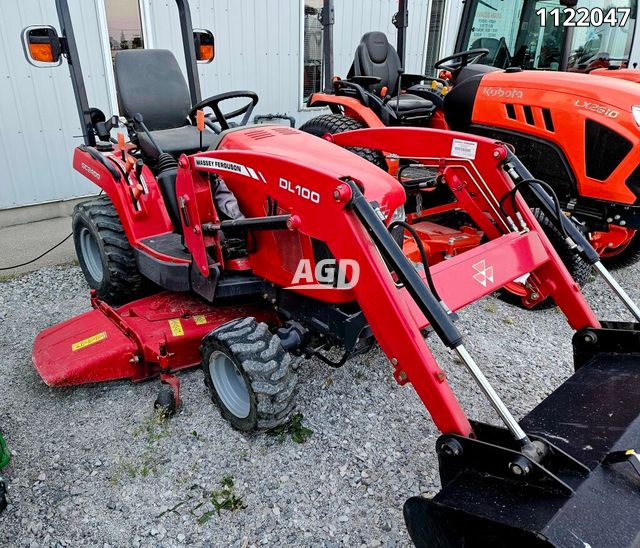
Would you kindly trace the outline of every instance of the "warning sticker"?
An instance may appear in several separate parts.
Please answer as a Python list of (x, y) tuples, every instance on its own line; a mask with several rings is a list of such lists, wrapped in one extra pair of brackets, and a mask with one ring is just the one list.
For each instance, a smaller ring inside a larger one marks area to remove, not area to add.
[(202, 315), (195, 315), (197, 316), (193, 316), (193, 319), (197, 326), (198, 325), (203, 325), (207, 323), (207, 319), (206, 316)]
[(85, 339), (72, 344), (71, 347), (72, 351), (74, 352), (99, 342), (107, 338), (107, 332), (102, 332)]
[(170, 320), (169, 321), (169, 325), (173, 336), (183, 336), (184, 332), (180, 319), (172, 319)]
[(451, 152), (452, 156), (475, 160), (477, 151), (477, 142), (470, 141), (458, 139), (454, 139), (452, 145)]

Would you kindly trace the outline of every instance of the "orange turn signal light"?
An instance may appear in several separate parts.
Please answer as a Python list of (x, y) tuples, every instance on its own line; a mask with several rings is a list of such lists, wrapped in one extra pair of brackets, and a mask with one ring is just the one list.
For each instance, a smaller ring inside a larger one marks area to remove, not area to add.
[(205, 62), (213, 60), (215, 56), (215, 50), (214, 45), (200, 45), (199, 50), (199, 60)]
[(33, 60), (41, 62), (54, 62), (53, 48), (52, 48), (51, 44), (44, 44), (30, 43), (29, 46), (30, 54)]

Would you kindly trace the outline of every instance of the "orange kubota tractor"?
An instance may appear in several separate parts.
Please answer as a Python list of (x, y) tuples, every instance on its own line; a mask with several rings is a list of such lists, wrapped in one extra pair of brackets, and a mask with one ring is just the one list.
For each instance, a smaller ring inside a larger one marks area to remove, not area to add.
[[(483, 58), (492, 52), (485, 48), (464, 51), (441, 60), (435, 66), (445, 78), (404, 74), (404, 38), (409, 18), (405, 0), (401, 0), (394, 22), (398, 29), (398, 54), (383, 33), (373, 32), (363, 35), (347, 78), (333, 78), (331, 51), (326, 51), (325, 92), (310, 95), (308, 106), (328, 106), (332, 113), (312, 119), (300, 128), (320, 136), (364, 127), (411, 126), (444, 128), (483, 135), (509, 143), (535, 176), (548, 182), (558, 196), (564, 210), (580, 226), (605, 263), (612, 267), (632, 264), (640, 258), (640, 101), (634, 71), (607, 71), (608, 78), (580, 74), (522, 70), (518, 67), (503, 69), (481, 64)], [(429, 182), (417, 173), (418, 184), (408, 182), (418, 200), (408, 201), (407, 212), (421, 222), (438, 220), (440, 228), (424, 227), (425, 243), (441, 239), (442, 224), (447, 225), (452, 252), (471, 243), (469, 230), (464, 223), (442, 219), (442, 207), (451, 209), (450, 197), (440, 191), (436, 179)], [(399, 159), (390, 154), (372, 156), (371, 150), (359, 152), (395, 172)], [(464, 158), (473, 156), (473, 150), (462, 144), (451, 153)], [(333, 18), (323, 17), (326, 38), (332, 34)], [(332, 13), (332, 1), (325, 0), (325, 13)], [(412, 159), (400, 159), (406, 165)], [(578, 269), (572, 275), (581, 278)]]

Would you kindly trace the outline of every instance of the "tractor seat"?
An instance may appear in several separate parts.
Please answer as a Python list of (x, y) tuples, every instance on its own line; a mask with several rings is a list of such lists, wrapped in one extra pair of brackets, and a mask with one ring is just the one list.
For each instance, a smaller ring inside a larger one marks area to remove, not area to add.
[(399, 98), (395, 96), (387, 100), (386, 105), (398, 113), (404, 113), (408, 111), (425, 109), (430, 112), (434, 110), (434, 104), (431, 100), (425, 99), (416, 95), (410, 94), (401, 94)]
[[(182, 154), (193, 154), (200, 150), (200, 132), (188, 121), (192, 106), (188, 86), (176, 59), (170, 50), (150, 49), (117, 51), (115, 58), (115, 73), (117, 93), (121, 112), (128, 120), (132, 120), (135, 113), (141, 113), (145, 123), (161, 150), (177, 158)], [(159, 153), (144, 133), (139, 131), (137, 138), (140, 147), (146, 156), (157, 159)], [(206, 150), (217, 142), (216, 134), (206, 129), (202, 136), (202, 150)]]
[(412, 113), (412, 117), (422, 115), (430, 116), (435, 109), (433, 102), (428, 99), (409, 93), (400, 95), (399, 102), (397, 97), (398, 85), (400, 80), (398, 71), (401, 67), (401, 61), (396, 51), (382, 32), (375, 31), (364, 34), (358, 47), (357, 47), (353, 64), (347, 77), (360, 76), (377, 77), (381, 80), (369, 88), (374, 94), (379, 95), (382, 89), (386, 87), (388, 99), (384, 103), (392, 110), (399, 114), (404, 114), (410, 111), (417, 111)]

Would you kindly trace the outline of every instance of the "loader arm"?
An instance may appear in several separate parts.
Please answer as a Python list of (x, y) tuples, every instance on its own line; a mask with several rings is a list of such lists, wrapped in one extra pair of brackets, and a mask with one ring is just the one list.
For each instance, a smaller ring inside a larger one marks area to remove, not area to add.
[[(355, 180), (348, 171), (341, 174), (330, 174), (285, 158), (262, 153), (239, 151), (214, 151), (190, 157), (191, 169), (217, 174), (223, 177), (242, 205), (250, 196), (253, 203), (269, 199), (277, 202), (280, 209), (292, 215), (291, 228), (305, 236), (325, 243), (335, 258), (355, 261), (360, 267), (359, 280), (349, 291), (362, 310), (376, 339), (394, 367), (394, 375), (401, 384), (411, 382), (430, 413), (439, 431), (469, 436), (473, 430), (446, 380), (446, 374), (438, 364), (425, 342), (421, 329), (430, 324), (450, 348), (457, 348), (462, 339), (441, 306), (394, 242), (395, 249), (385, 240), (386, 228), (375, 211), (395, 189), (398, 184), (381, 171), (379, 177), (373, 176), (371, 181)], [(455, 257), (434, 270), (434, 278), (457, 309), (493, 291), (509, 281), (529, 272), (545, 269), (557, 291), (566, 291), (564, 306), (571, 311), (572, 324), (578, 327), (598, 327), (599, 323), (549, 245), (539, 227), (532, 223), (532, 230), (524, 233), (508, 233), (468, 253)], [(259, 252), (251, 258), (253, 272), (289, 290), (320, 298), (321, 290), (297, 289), (290, 283), (294, 272), (273, 274), (272, 259), (262, 262)], [(505, 157), (507, 149), (477, 139), (479, 149), (491, 146), (491, 156), (496, 149)], [(438, 138), (437, 133), (422, 134), (422, 130), (409, 130), (416, 137)], [(395, 274), (402, 283), (397, 283), (384, 261), (395, 265)], [(294, 188), (282, 181), (296, 181)], [(509, 190), (509, 181), (502, 181)]]

